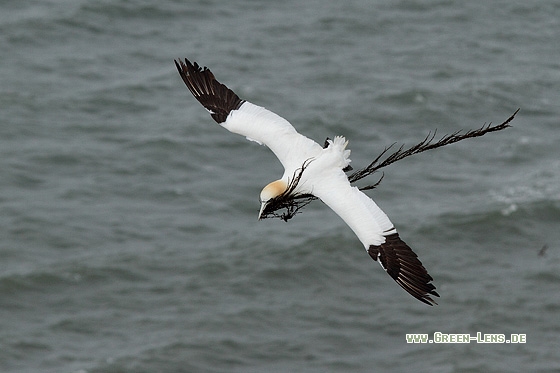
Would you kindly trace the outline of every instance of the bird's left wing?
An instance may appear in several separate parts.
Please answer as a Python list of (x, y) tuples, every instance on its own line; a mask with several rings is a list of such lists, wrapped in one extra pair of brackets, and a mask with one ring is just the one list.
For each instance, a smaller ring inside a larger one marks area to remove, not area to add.
[(387, 273), (407, 292), (419, 300), (429, 305), (437, 304), (430, 296), (439, 296), (431, 282), (433, 280), (412, 249), (402, 240), (386, 214), (379, 208), (375, 202), (356, 187), (351, 186), (343, 172), (339, 169), (335, 174), (331, 174), (316, 183), (313, 194), (320, 199), (345, 221), (358, 237), (371, 257), (380, 263)]
[(202, 68), (196, 62), (192, 63), (187, 59), (175, 61), (177, 69), (185, 84), (193, 95), (210, 113), (213, 119), (222, 126), (230, 131), (244, 136), (248, 139), (265, 145), (271, 149), (286, 169), (295, 169), (301, 166), (301, 159), (307, 155), (321, 150), (321, 146), (312, 140), (298, 133), (288, 121), (276, 114), (264, 108), (241, 99), (229, 88), (216, 80), (212, 72), (206, 67)]

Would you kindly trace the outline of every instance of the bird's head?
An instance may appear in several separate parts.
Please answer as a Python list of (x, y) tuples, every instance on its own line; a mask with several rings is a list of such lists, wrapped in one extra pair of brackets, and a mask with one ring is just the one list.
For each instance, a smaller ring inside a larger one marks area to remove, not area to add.
[(270, 201), (286, 192), (288, 185), (284, 180), (277, 180), (270, 183), (263, 188), (260, 194), (261, 207), (259, 213), (259, 220), (261, 219), (264, 211), (267, 205)]

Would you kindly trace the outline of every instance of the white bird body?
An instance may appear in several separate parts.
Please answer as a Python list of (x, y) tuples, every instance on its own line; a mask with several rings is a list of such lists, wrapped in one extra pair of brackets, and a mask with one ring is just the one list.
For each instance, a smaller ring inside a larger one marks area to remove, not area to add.
[(260, 217), (268, 204), (276, 198), (293, 198), (303, 195), (311, 195), (320, 199), (344, 220), (357, 236), (371, 257), (380, 263), (395, 281), (408, 292), (421, 301), (429, 305), (436, 304), (429, 295), (439, 296), (431, 283), (432, 279), (414, 253), (399, 237), (397, 232), (390, 220), (374, 201), (356, 187), (352, 186), (343, 170), (350, 164), (350, 150), (345, 149), (348, 143), (344, 137), (338, 136), (328, 142), (328, 146), (323, 147), (314, 141), (298, 133), (287, 120), (264, 108), (242, 100), (224, 85), (218, 82), (207, 68), (202, 69), (186, 60), (175, 63), (183, 80), (191, 92), (219, 124), (231, 132), (242, 135), (253, 141), (266, 145), (277, 157), (285, 169), (282, 178), (267, 185), (262, 191)]
[(345, 221), (358, 237), (367, 250), (371, 244), (378, 245), (384, 242), (384, 237), (381, 233), (396, 231), (389, 219), (373, 200), (368, 197), (356, 187), (351, 186), (345, 174), (342, 170), (350, 164), (350, 150), (346, 150), (347, 143), (343, 137), (335, 137), (334, 141), (330, 140), (328, 147), (324, 148), (314, 141), (298, 133), (295, 129), (287, 120), (264, 108), (245, 101), (237, 110), (232, 111), (221, 125), (231, 132), (242, 135), (251, 140), (267, 146), (277, 157), (284, 167), (285, 171), (281, 179), (287, 186), (306, 160), (308, 165), (294, 191), (300, 194), (312, 194), (319, 198)]

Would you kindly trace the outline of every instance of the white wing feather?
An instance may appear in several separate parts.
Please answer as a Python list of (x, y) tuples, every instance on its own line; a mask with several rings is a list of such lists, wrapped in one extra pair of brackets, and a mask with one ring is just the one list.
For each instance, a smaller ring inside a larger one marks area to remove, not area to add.
[(298, 133), (295, 129), (287, 120), (272, 112), (264, 108), (246, 101), (236, 110), (232, 110), (227, 117), (225, 122), (220, 124), (231, 132), (242, 135), (253, 141), (263, 144), (270, 148), (282, 164), (286, 170), (290, 171), (301, 167), (302, 162), (309, 158), (317, 155), (322, 151), (322, 147), (314, 141)]
[(396, 230), (386, 214), (381, 210), (375, 202), (356, 187), (351, 186), (347, 178), (343, 172), (339, 170), (335, 175), (331, 174), (315, 184), (313, 194), (320, 199), (345, 221), (345, 222), (354, 232), (367, 250), (370, 245), (379, 245), (385, 242), (385, 236), (396, 233)]

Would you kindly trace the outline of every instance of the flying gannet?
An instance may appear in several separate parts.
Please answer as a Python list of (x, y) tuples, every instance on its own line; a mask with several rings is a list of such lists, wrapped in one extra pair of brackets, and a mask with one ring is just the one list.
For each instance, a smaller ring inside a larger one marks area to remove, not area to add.
[(211, 70), (185, 59), (174, 62), (185, 84), (197, 100), (205, 107), (216, 122), (231, 132), (242, 135), (248, 139), (267, 146), (276, 156), (282, 164), (285, 170), (282, 178), (270, 183), (263, 188), (260, 194), (261, 207), (259, 213), (259, 220), (263, 217), (268, 207), (280, 200), (287, 200), (309, 195), (319, 198), (345, 221), (357, 236), (373, 260), (379, 262), (384, 270), (406, 291), (414, 297), (429, 305), (437, 304), (430, 296), (439, 296), (431, 282), (433, 280), (414, 252), (399, 236), (395, 228), (387, 216), (372, 199), (350, 183), (344, 171), (349, 169), (350, 151), (346, 149), (348, 143), (343, 136), (336, 136), (333, 140), (327, 139), (324, 148), (309, 138), (298, 133), (287, 120), (266, 109), (239, 98), (233, 91), (216, 80)]

